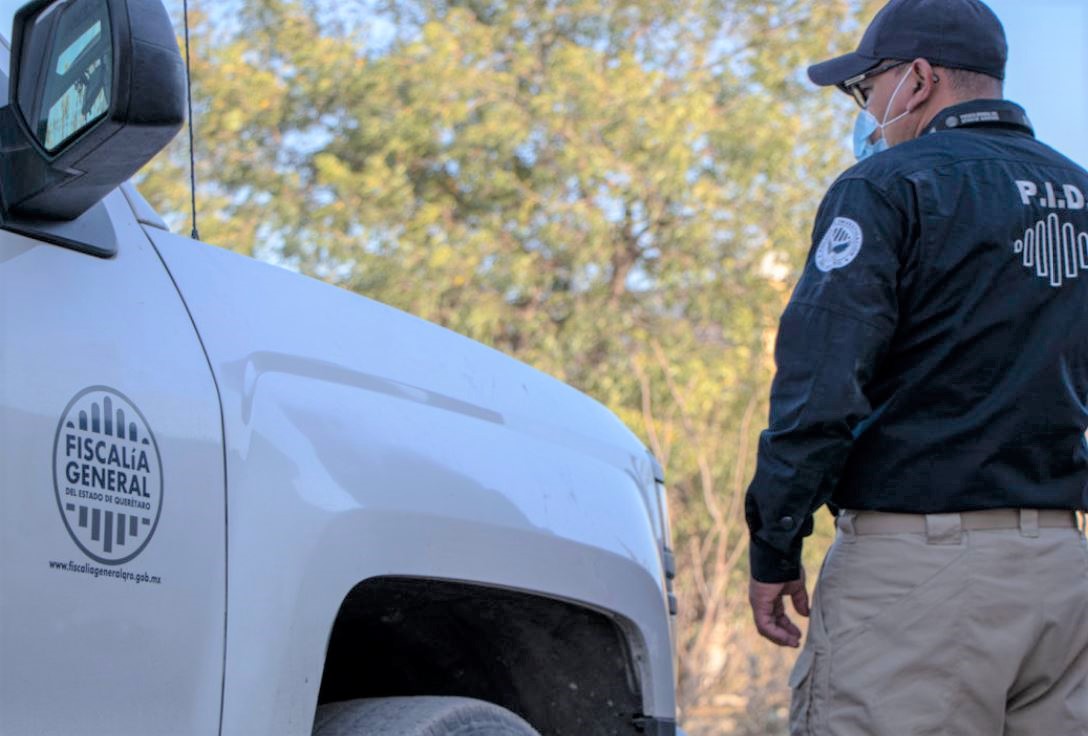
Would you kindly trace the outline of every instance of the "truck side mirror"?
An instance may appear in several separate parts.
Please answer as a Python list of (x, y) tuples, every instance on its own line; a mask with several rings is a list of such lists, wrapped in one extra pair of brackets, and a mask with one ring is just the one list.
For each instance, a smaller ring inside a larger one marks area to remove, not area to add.
[(17, 11), (14, 21), (8, 106), (0, 108), (0, 198), (4, 219), (70, 220), (76, 218), (136, 172), (174, 138), (185, 119), (185, 71), (170, 19), (160, 0), (35, 0)]

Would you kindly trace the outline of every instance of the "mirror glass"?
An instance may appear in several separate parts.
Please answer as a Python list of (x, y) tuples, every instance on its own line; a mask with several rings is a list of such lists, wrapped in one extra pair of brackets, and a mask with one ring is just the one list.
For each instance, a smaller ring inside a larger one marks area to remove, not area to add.
[[(49, 153), (56, 153), (66, 143), (91, 127), (108, 113), (112, 88), (113, 67), (111, 31), (106, 0), (59, 0), (45, 8), (29, 22), (23, 46), (23, 60), (46, 59), (45, 66), (34, 69), (21, 68), (19, 103), (27, 121), (38, 140)], [(31, 78), (34, 84), (26, 84)]]

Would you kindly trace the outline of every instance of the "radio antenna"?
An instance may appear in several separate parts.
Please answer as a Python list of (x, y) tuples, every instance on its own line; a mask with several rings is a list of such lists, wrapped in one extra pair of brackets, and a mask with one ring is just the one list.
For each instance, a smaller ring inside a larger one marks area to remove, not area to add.
[(184, 31), (186, 72), (186, 84), (188, 111), (188, 123), (191, 195), (192, 229), (190, 237), (194, 240), (200, 240), (197, 224), (196, 181), (192, 102), (192, 84), (190, 56), (190, 42), (188, 0), (183, 0)]

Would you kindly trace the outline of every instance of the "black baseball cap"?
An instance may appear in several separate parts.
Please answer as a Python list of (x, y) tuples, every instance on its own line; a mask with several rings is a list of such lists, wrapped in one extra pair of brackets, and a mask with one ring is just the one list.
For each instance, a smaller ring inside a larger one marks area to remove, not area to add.
[(892, 0), (877, 13), (866, 31), (856, 51), (809, 67), (808, 74), (813, 83), (822, 86), (839, 85), (878, 66), (884, 60), (911, 61), (921, 57), (936, 66), (974, 71), (1004, 80), (1007, 57), (1007, 42), (1002, 24), (992, 10), (980, 0)]

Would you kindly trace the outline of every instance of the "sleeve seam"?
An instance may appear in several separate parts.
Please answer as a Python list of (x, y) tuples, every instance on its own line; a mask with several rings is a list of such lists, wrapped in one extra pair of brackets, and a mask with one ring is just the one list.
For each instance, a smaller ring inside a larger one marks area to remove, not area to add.
[(889, 194), (881, 187), (871, 180), (859, 175), (847, 175), (842, 178), (836, 183), (836, 187), (847, 182), (858, 182), (864, 185), (878, 196), (890, 207), (904, 217), (906, 213), (900, 205), (893, 201)]
[(790, 304), (798, 306), (803, 306), (838, 316), (867, 326), (875, 330), (880, 330), (881, 328), (878, 324), (841, 310), (830, 308), (824, 305), (817, 304), (802, 300), (793, 300)]

